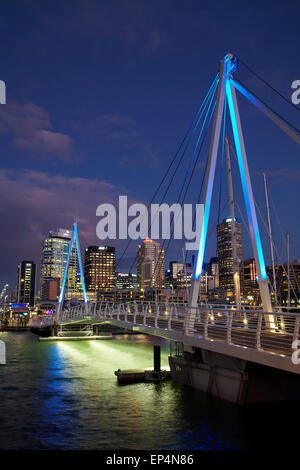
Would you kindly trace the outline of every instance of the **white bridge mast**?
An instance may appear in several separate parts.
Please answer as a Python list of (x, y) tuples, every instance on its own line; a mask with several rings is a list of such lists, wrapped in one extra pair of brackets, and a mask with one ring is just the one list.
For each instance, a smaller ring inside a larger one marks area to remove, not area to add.
[[(192, 333), (198, 299), (200, 280), (203, 265), (208, 223), (211, 203), (217, 156), (220, 137), (221, 124), (223, 119), (224, 105), (226, 97), (227, 98), (237, 156), (250, 231), (250, 236), (256, 264), (261, 297), (264, 311), (270, 313), (272, 312), (272, 305), (268, 286), (268, 282), (256, 214), (252, 188), (248, 166), (246, 152), (236, 96), (235, 89), (232, 84), (231, 78), (237, 67), (237, 58), (232, 54), (228, 54), (222, 59), (219, 75), (219, 79), (210, 146), (203, 198), (204, 212), (200, 230), (200, 239), (198, 253), (191, 290), (189, 303), (190, 309), (186, 323), (185, 332), (187, 335)], [(274, 319), (272, 315), (265, 315), (267, 327), (274, 328)]]

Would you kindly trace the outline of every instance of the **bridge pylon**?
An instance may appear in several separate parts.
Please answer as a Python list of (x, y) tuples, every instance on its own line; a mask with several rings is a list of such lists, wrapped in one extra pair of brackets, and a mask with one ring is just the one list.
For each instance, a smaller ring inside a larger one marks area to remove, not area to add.
[(56, 324), (59, 320), (61, 311), (65, 294), (65, 290), (68, 272), (73, 249), (75, 242), (75, 247), (77, 255), (78, 260), (79, 272), (82, 284), (83, 294), (84, 299), (85, 311), (87, 310), (88, 301), (86, 291), (83, 270), (79, 243), (77, 223), (74, 221), (72, 235), (70, 242), (67, 261), (65, 270), (63, 280), (59, 297), (58, 302), (56, 314)]
[[(272, 313), (272, 306), (261, 241), (257, 219), (253, 194), (248, 165), (247, 158), (235, 89), (232, 83), (232, 78), (237, 68), (237, 59), (234, 55), (229, 53), (222, 59), (219, 74), (217, 93), (207, 167), (205, 177), (205, 181), (203, 199), (204, 211), (202, 221), (200, 227), (200, 236), (198, 252), (190, 295), (189, 303), (190, 309), (186, 324), (186, 334), (192, 334), (196, 308), (198, 304), (198, 298), (200, 283), (200, 277), (202, 272), (208, 225), (216, 166), (222, 122), (224, 118), (225, 99), (227, 100), (238, 161), (239, 170), (242, 184), (243, 194), (245, 202), (250, 233), (251, 242), (257, 270), (259, 287), (264, 311), (268, 313)], [(274, 328), (274, 317), (271, 315), (265, 315), (266, 323), (269, 328)]]

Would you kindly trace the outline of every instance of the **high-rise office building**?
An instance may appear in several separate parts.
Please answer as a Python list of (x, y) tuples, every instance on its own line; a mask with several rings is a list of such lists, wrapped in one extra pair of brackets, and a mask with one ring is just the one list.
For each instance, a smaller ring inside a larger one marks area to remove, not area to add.
[(140, 246), (138, 252), (138, 278), (140, 289), (144, 290), (150, 287), (159, 288), (163, 288), (165, 281), (165, 257), (164, 248), (160, 244), (156, 242), (151, 239), (145, 239)]
[(215, 281), (214, 284), (215, 288), (219, 288), (219, 273), (218, 258), (216, 257), (212, 257), (210, 260), (208, 273), (210, 274), (208, 275), (214, 276)]
[(137, 275), (132, 273), (129, 274), (125, 273), (117, 273), (116, 280), (116, 288), (120, 290), (128, 289), (129, 290), (138, 290), (138, 282)]
[[(193, 269), (191, 265), (187, 265), (184, 269), (178, 272), (177, 279), (176, 283), (177, 289), (190, 289), (192, 283)], [(200, 282), (199, 291), (199, 297), (200, 301), (205, 299), (209, 291), (214, 289), (215, 285), (215, 280), (214, 276), (208, 275), (207, 273), (203, 274), (198, 278)]]
[(174, 283), (174, 281), (176, 282), (177, 277), (178, 273), (184, 269), (184, 264), (183, 262), (171, 261), (170, 263), (171, 279)]
[[(70, 242), (72, 235), (72, 230), (58, 229), (53, 231), (50, 231), (48, 237), (43, 241), (42, 248), (41, 277), (41, 300), (50, 300), (45, 297), (50, 290), (45, 288), (47, 281), (59, 278), (61, 287), (67, 262)], [(82, 284), (81, 281), (78, 266), (78, 259), (76, 251), (76, 244), (74, 244), (70, 260), (68, 273), (65, 288), (65, 299), (68, 300), (75, 297), (80, 299), (83, 298)]]
[[(226, 218), (217, 227), (217, 244), (218, 258), (219, 280), (219, 287), (227, 292), (227, 295), (230, 296), (234, 294), (233, 262), (233, 248), (232, 225), (232, 218)], [(240, 274), (240, 280), (242, 277), (242, 273), (241, 264), (243, 259), (242, 238), (242, 223), (237, 219), (235, 219), (236, 241), (237, 264)]]
[(182, 269), (177, 272), (176, 281), (176, 288), (180, 289), (185, 288), (190, 288), (191, 286), (193, 272), (193, 268), (190, 266), (184, 266), (182, 263)]
[(93, 293), (101, 291), (106, 291), (115, 289), (116, 285), (115, 260), (115, 248), (108, 246), (90, 246), (86, 248), (85, 255), (85, 263), (84, 274), (86, 290)]
[(248, 297), (248, 300), (258, 300), (260, 294), (257, 275), (256, 268), (255, 259), (248, 259), (243, 261), (243, 277), (242, 290), (245, 297)]
[(36, 264), (32, 261), (23, 261), (18, 265), (17, 288), (17, 303), (28, 304), (32, 307), (34, 306), (35, 292), (36, 270)]

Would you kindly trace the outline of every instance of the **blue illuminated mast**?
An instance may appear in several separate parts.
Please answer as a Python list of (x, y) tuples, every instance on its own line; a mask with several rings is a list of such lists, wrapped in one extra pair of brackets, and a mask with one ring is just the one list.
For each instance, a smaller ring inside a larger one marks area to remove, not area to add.
[[(200, 283), (200, 277), (202, 272), (209, 217), (212, 198), (212, 194), (221, 129), (224, 112), (225, 101), (227, 98), (228, 103), (229, 113), (232, 126), (236, 150), (238, 158), (238, 162), (250, 231), (251, 241), (255, 259), (262, 302), (264, 311), (268, 312), (272, 312), (272, 307), (261, 242), (257, 220), (254, 201), (243, 136), (235, 90), (231, 83), (231, 79), (237, 68), (237, 58), (231, 54), (227, 54), (222, 61), (219, 73), (219, 78), (215, 110), (209, 152), (208, 162), (205, 177), (205, 182), (203, 198), (204, 209), (202, 223), (200, 227), (200, 239), (191, 292), (190, 301), (190, 307), (196, 307), (198, 304), (198, 298)], [(190, 334), (188, 325), (186, 328), (186, 334)], [(193, 324), (193, 321), (186, 324)], [(272, 321), (269, 322), (270, 326)]]
[(86, 291), (83, 271), (81, 257), (79, 242), (77, 224), (78, 223), (74, 222), (73, 227), (72, 236), (70, 241), (67, 261), (65, 270), (63, 280), (59, 297), (58, 302), (57, 315), (57, 320), (58, 320), (65, 294), (65, 290), (67, 277), (69, 269), (70, 261), (75, 241), (75, 245), (77, 254), (79, 269), (83, 292), (84, 302), (86, 306), (88, 301)]

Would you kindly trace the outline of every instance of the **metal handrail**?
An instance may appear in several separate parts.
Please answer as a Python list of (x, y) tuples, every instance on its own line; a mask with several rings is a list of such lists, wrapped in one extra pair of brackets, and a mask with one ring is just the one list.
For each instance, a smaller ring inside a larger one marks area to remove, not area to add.
[[(196, 337), (206, 340), (217, 340), (232, 346), (248, 348), (270, 353), (291, 356), (293, 341), (298, 340), (300, 335), (300, 312), (275, 312), (271, 313), (252, 307), (248, 309), (243, 308), (235, 308), (231, 305), (217, 304), (203, 304), (193, 308), (186, 305), (182, 305), (177, 303), (140, 301), (128, 302), (110, 302), (96, 302), (88, 308), (77, 306), (61, 313), (60, 324), (81, 320), (87, 318), (123, 322), (133, 325), (139, 325), (143, 327), (167, 330), (173, 332)], [(43, 318), (32, 319), (32, 326), (49, 326), (54, 323), (55, 318)], [(271, 316), (273, 318), (271, 324), (266, 320)]]

